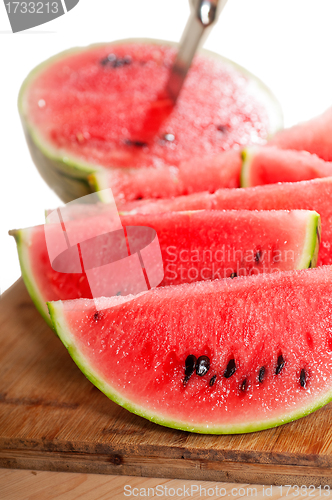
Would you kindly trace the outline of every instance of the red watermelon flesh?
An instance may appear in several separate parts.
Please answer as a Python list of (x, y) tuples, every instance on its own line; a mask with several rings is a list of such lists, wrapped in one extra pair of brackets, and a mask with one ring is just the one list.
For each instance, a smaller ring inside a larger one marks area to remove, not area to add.
[[(113, 169), (89, 175), (89, 182), (95, 191), (100, 191), (111, 187), (113, 196), (117, 201), (124, 202), (150, 198), (170, 198), (197, 192), (207, 191), (213, 192), (222, 187), (229, 188), (240, 187), (240, 174), (242, 165), (241, 154), (239, 150), (232, 150), (211, 156), (196, 158), (180, 163), (178, 167), (164, 167), (156, 169), (146, 168)], [(99, 194), (101, 199), (107, 202), (107, 196), (101, 192)]]
[[(303, 211), (268, 211), (255, 213), (248, 211), (200, 211), (198, 212), (171, 212), (167, 214), (130, 215), (120, 218), (124, 227), (136, 226), (151, 227), (156, 230), (159, 241), (164, 272), (164, 278), (160, 277), (159, 286), (171, 285), (187, 282), (272, 272), (291, 269), (300, 269), (316, 265), (320, 233), (320, 218), (315, 212)], [(16, 239), (23, 277), (31, 296), (40, 312), (47, 319), (46, 301), (82, 298), (92, 298), (88, 278), (85, 272), (59, 272), (59, 268), (51, 264), (45, 237), (44, 225), (12, 232)], [(66, 221), (66, 230), (76, 241), (85, 242), (89, 237), (89, 229), (93, 229), (94, 235), (103, 233), (108, 216), (101, 210), (100, 215), (83, 218), (84, 210), (79, 213), (72, 214), (77, 220)], [(114, 253), (113, 246), (119, 245), (119, 259), (128, 256), (128, 251), (123, 253), (120, 247), (125, 244), (120, 235), (116, 244), (114, 239), (90, 240), (89, 252), (85, 251), (86, 260), (82, 263), (88, 270), (87, 260), (93, 260), (93, 267), (108, 264)], [(144, 236), (136, 233), (134, 237), (140, 249), (145, 247)], [(126, 294), (125, 284), (118, 282), (122, 294)], [(113, 274), (112, 278), (114, 282), (118, 277)], [(76, 212), (79, 207), (74, 207)]]
[(135, 213), (160, 213), (170, 211), (178, 211), (202, 209), (231, 210), (292, 210), (296, 209), (315, 210), (320, 214), (322, 226), (322, 238), (317, 265), (332, 264), (332, 177), (291, 183), (274, 184), (242, 189), (221, 189), (212, 194), (204, 192), (186, 196), (181, 196), (171, 200), (155, 200), (124, 204), (120, 210), (131, 211)]
[(243, 210), (235, 211), (218, 211), (178, 212), (144, 215), (129, 215), (122, 218), (122, 223), (128, 226), (135, 225), (152, 227), (157, 231), (164, 265), (164, 278), (159, 286), (175, 285), (187, 282), (249, 275), (310, 267), (315, 267), (320, 235), (320, 224), (316, 212), (304, 211), (265, 211), (255, 212)]
[(330, 266), (316, 269), (240, 278), (236, 280), (219, 280), (159, 288), (124, 303), (125, 298), (118, 297), (93, 301), (83, 300), (50, 303), (49, 308), (56, 331), (74, 360), (89, 379), (110, 398), (127, 409), (162, 425), (200, 433), (233, 433), (250, 432), (276, 426), (301, 417), (327, 403), (332, 397), (332, 314), (332, 270)]
[(332, 161), (332, 147), (331, 143), (332, 131), (332, 108), (329, 108), (322, 114), (310, 120), (280, 131), (271, 139), (270, 144), (278, 147), (284, 149), (303, 150), (315, 154), (326, 161)]
[[(251, 89), (254, 78), (237, 69), (235, 65), (211, 57), (201, 56), (196, 57), (175, 108), (168, 115), (169, 107), (166, 102), (159, 99), (160, 93), (164, 88), (176, 50), (173, 46), (153, 43), (123, 42), (114, 44), (107, 44), (69, 51), (46, 62), (28, 78), (21, 93), (20, 109), (23, 118), (38, 137), (45, 150), (64, 156), (69, 165), (72, 161), (96, 167), (178, 166), (181, 161), (200, 155), (211, 155), (243, 144), (264, 143), (271, 128), (268, 113), (262, 103), (254, 97)], [(166, 118), (151, 142), (144, 134), (146, 119), (155, 116), (150, 107), (161, 107), (167, 109)], [(262, 93), (268, 93), (262, 85)]]
[(241, 187), (250, 187), (260, 185), (271, 184), (281, 182), (294, 182), (332, 176), (332, 163), (324, 161), (317, 156), (304, 151), (286, 150), (273, 146), (247, 148), (242, 152), (243, 162), (241, 174)]

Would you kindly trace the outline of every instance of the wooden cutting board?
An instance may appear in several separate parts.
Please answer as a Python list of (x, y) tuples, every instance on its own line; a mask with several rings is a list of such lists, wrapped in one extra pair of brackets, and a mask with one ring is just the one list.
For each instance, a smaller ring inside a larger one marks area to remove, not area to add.
[(110, 401), (84, 377), (69, 356), (64, 346), (36, 311), (23, 283), (20, 279), (0, 299), (0, 467), (113, 474), (251, 483), (289, 485), (332, 485), (332, 404), (303, 419), (271, 430), (244, 435), (213, 436), (192, 434), (162, 427), (130, 413)]

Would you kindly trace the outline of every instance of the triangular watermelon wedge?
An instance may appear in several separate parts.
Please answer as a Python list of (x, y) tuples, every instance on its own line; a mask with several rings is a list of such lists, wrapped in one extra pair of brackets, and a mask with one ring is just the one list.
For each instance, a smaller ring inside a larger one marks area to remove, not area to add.
[(315, 154), (326, 161), (332, 161), (332, 149), (331, 145), (332, 125), (332, 107), (329, 107), (324, 113), (305, 122), (300, 123), (289, 128), (278, 131), (269, 143), (283, 149), (305, 151)]
[[(127, 215), (120, 218), (124, 227), (150, 227), (156, 230), (159, 241), (163, 271), (158, 284), (163, 286), (210, 279), (217, 279), (294, 269), (299, 269), (316, 266), (320, 239), (320, 217), (315, 211), (262, 211), (258, 212), (242, 211), (200, 211), (172, 212), (168, 214)], [(29, 293), (43, 317), (50, 324), (46, 302), (51, 301), (93, 297), (86, 272), (63, 272), (52, 267), (46, 242), (43, 225), (10, 232), (16, 240), (22, 275)], [(71, 216), (75, 219), (66, 224), (66, 228), (75, 232), (81, 242), (91, 237), (91, 230), (96, 234), (104, 234), (108, 216), (107, 206), (83, 205), (71, 207)], [(107, 255), (112, 255), (114, 242), (110, 240), (91, 240), (93, 257), (97, 263), (100, 256), (105, 256), (107, 264)], [(100, 268), (100, 276), (99, 283), (104, 281), (106, 266)], [(115, 281), (116, 276), (112, 273), (111, 277)]]
[(325, 177), (330, 177), (332, 174), (332, 163), (324, 161), (317, 156), (304, 151), (287, 150), (272, 146), (257, 147), (245, 148), (242, 152), (241, 187), (249, 187), (284, 182), (295, 182)]
[(322, 406), (332, 399), (332, 268), (328, 266), (310, 270), (294, 271), (260, 276), (157, 288), (128, 302), (122, 297), (49, 303), (49, 310), (57, 333), (76, 363), (91, 382), (115, 402), (131, 411), (162, 425), (193, 432), (217, 434), (251, 432), (276, 426), (302, 417)]
[(197, 210), (201, 209), (228, 210), (234, 209), (259, 210), (292, 210), (296, 209), (315, 210), (320, 214), (322, 226), (322, 238), (318, 261), (318, 265), (332, 264), (332, 206), (331, 202), (332, 196), (332, 177), (306, 181), (282, 183), (237, 189), (221, 189), (212, 194), (205, 192), (182, 196), (169, 200), (153, 200), (141, 202), (133, 202), (122, 205), (121, 210), (136, 213), (160, 213), (170, 211)]

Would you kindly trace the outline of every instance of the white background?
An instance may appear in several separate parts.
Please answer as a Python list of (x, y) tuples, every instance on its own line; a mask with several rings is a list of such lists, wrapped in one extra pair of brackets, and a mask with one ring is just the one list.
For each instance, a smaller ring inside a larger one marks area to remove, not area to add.
[[(20, 275), (15, 242), (7, 233), (9, 229), (31, 226), (43, 222), (44, 208), (52, 208), (60, 204), (59, 200), (39, 176), (30, 158), (23, 134), (17, 110), (17, 97), (20, 86), (27, 73), (38, 63), (56, 53), (72, 46), (131, 37), (148, 37), (179, 41), (189, 13), (188, 0), (80, 0), (79, 4), (67, 14), (49, 23), (22, 33), (12, 34), (3, 2), (0, 3), (0, 166), (0, 288), (3, 293)], [(265, 81), (275, 94), (283, 107), (286, 127), (320, 113), (332, 104), (332, 0), (229, 0), (218, 22), (205, 44), (206, 48), (220, 53), (244, 66)]]

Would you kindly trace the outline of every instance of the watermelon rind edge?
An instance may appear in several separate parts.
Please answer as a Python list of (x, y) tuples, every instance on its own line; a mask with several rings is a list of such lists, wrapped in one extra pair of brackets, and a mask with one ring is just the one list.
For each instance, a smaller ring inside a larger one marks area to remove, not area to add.
[(235, 434), (250, 433), (264, 430), (282, 425), (299, 419), (317, 410), (332, 400), (332, 390), (313, 403), (277, 418), (263, 421), (247, 422), (242, 424), (215, 426), (189, 425), (182, 421), (168, 418), (156, 413), (149, 411), (125, 398), (116, 390), (92, 367), (87, 359), (75, 343), (65, 318), (62, 301), (47, 302), (47, 304), (55, 332), (67, 349), (69, 354), (78, 367), (90, 382), (94, 385), (110, 399), (127, 410), (137, 415), (163, 426), (194, 433), (205, 434)]
[(316, 267), (317, 263), (320, 244), (321, 226), (320, 215), (314, 211), (310, 211), (308, 218), (306, 237), (303, 249), (302, 258), (297, 268), (298, 269), (303, 269), (312, 267)]
[(253, 146), (245, 148), (241, 151), (241, 155), (242, 163), (240, 175), (240, 187), (243, 188), (252, 187), (252, 185), (250, 179), (252, 161), (254, 157), (257, 150), (257, 147)]
[(28, 292), (38, 311), (49, 326), (53, 329), (53, 324), (49, 315), (45, 298), (41, 295), (39, 287), (34, 278), (33, 272), (31, 268), (29, 253), (28, 251), (30, 243), (30, 236), (33, 229), (28, 228), (23, 230), (12, 230), (8, 233), (15, 238), (22, 275), (22, 277)]
[[(102, 171), (106, 168), (99, 165), (93, 165), (71, 156), (62, 154), (45, 141), (29, 121), (25, 108), (24, 97), (29, 86), (40, 73), (52, 63), (63, 58), (64, 56), (106, 45), (112, 45), (134, 42), (153, 44), (165, 44), (173, 46), (178, 46), (176, 42), (144, 38), (131, 38), (94, 44), (85, 47), (75, 47), (61, 52), (44, 61), (33, 69), (24, 80), (20, 89), (18, 99), (18, 109), (31, 156), (39, 172), (43, 178), (64, 202), (68, 202), (80, 197), (91, 193), (91, 185), (88, 181), (88, 175)], [(259, 95), (259, 101), (265, 104), (271, 124), (269, 133), (270, 137), (283, 126), (283, 114), (279, 103), (273, 93), (261, 80), (246, 69), (231, 60), (211, 51), (201, 49), (201, 53), (206, 56), (221, 60), (226, 64), (238, 70), (250, 80), (253, 94)], [(63, 178), (58, 182), (53, 178), (60, 174)], [(71, 189), (66, 189), (66, 183), (71, 183)]]
[(104, 170), (99, 172), (95, 172), (91, 174), (88, 176), (88, 180), (90, 187), (92, 191), (97, 193), (99, 200), (103, 203), (108, 203), (110, 202), (107, 189), (109, 188), (109, 186), (107, 182), (107, 174)]

